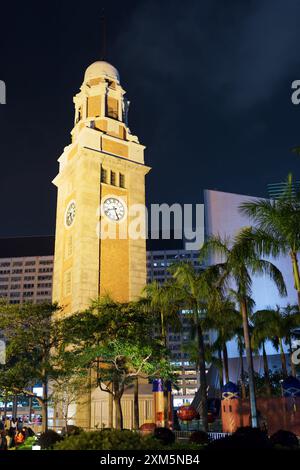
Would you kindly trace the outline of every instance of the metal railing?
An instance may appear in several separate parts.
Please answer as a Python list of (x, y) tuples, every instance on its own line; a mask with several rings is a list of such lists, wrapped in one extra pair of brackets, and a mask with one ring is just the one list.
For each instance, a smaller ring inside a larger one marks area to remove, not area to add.
[[(230, 435), (231, 435), (231, 433), (215, 432), (207, 432), (208, 436), (211, 441), (216, 440), (218, 440)], [(179, 440), (188, 440), (193, 433), (194, 431), (175, 431), (176, 439)]]

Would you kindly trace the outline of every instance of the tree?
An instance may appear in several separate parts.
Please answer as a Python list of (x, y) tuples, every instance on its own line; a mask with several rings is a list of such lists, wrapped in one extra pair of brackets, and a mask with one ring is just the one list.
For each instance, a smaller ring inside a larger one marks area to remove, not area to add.
[(70, 415), (70, 409), (71, 405), (75, 405), (80, 400), (88, 389), (87, 375), (84, 370), (80, 373), (76, 375), (73, 373), (71, 376), (70, 374), (62, 375), (54, 380), (51, 385), (51, 396), (50, 400), (52, 405), (59, 408), (64, 421), (66, 433), (68, 429), (68, 424), (70, 420), (74, 417)]
[[(146, 285), (143, 291), (143, 295), (138, 302), (139, 306), (147, 313), (153, 315), (155, 331), (157, 329), (157, 325), (160, 325), (159, 331), (163, 347), (167, 349), (168, 343), (167, 333), (170, 326), (176, 331), (179, 331), (182, 327), (180, 319), (180, 302), (176, 288), (173, 282), (167, 282), (162, 285), (155, 281), (151, 283)], [(164, 422), (166, 427), (168, 426), (169, 418), (169, 405), (168, 382), (164, 382)]]
[(167, 331), (169, 326), (178, 331), (181, 327), (179, 311), (180, 306), (177, 292), (174, 283), (165, 283), (161, 286), (156, 280), (151, 283), (146, 285), (143, 290), (144, 295), (140, 300), (139, 304), (146, 312), (150, 313), (157, 318), (158, 322), (154, 321), (156, 325), (160, 324), (160, 333), (163, 347), (167, 348)]
[(213, 312), (208, 312), (205, 322), (206, 329), (210, 329), (216, 331), (217, 337), (212, 345), (212, 349), (216, 351), (221, 351), (223, 356), (223, 366), (226, 384), (230, 380), (229, 375), (228, 353), (227, 348), (227, 342), (233, 339), (238, 329), (242, 323), (242, 318), (240, 312), (236, 310), (233, 302), (229, 299), (224, 298)]
[(208, 309), (212, 309), (215, 301), (215, 291), (213, 288), (213, 283), (216, 279), (216, 272), (215, 268), (203, 270), (197, 273), (191, 263), (181, 263), (172, 265), (171, 270), (176, 283), (177, 294), (180, 299), (183, 308), (190, 312), (194, 329), (198, 350), (199, 360), (200, 392), (200, 415), (203, 421), (203, 428), (208, 431), (208, 415), (207, 390), (205, 353), (204, 330), (204, 320), (207, 314)]
[[(222, 391), (223, 383), (223, 366), (222, 353), (220, 349), (217, 350), (217, 356), (216, 353), (216, 349), (215, 345), (205, 344), (205, 362), (208, 364), (214, 366), (218, 370), (219, 378), (220, 391)], [(194, 338), (193, 340), (188, 341), (183, 345), (182, 350), (187, 353), (190, 361), (195, 364), (196, 370), (199, 370), (199, 358), (198, 345)]]
[[(9, 389), (12, 393), (35, 397), (39, 403), (42, 409), (42, 423), (43, 431), (47, 430), (48, 422), (48, 404), (49, 400), (48, 391), (48, 382), (53, 378), (57, 378), (62, 371), (57, 366), (57, 352), (63, 340), (61, 333), (60, 320), (53, 320), (53, 315), (59, 311), (57, 304), (46, 303), (37, 305), (31, 304), (6, 304), (2, 303), (0, 311), (0, 329), (3, 333), (6, 341), (6, 353), (7, 363), (2, 367), (1, 374), (1, 378), (2, 386), (8, 391)], [(42, 383), (42, 396), (38, 397), (31, 391), (32, 383)]]
[(298, 259), (298, 254), (300, 250), (300, 194), (295, 189), (291, 173), (288, 177), (283, 194), (277, 200), (264, 200), (260, 199), (243, 203), (240, 207), (240, 211), (248, 216), (255, 222), (256, 226), (244, 229), (243, 234), (245, 238), (253, 240), (260, 255), (270, 255), (276, 258), (281, 254), (290, 256), (293, 271), (294, 283), (298, 298), (298, 304), (300, 308), (300, 277)]
[(240, 375), (241, 395), (242, 399), (245, 399), (246, 397), (245, 375), (244, 364), (244, 357), (245, 345), (243, 331), (243, 327), (241, 326), (236, 332), (236, 338), (237, 346), (239, 354), (240, 365), (241, 371)]
[(268, 340), (272, 340), (274, 336), (274, 318), (273, 311), (269, 309), (270, 310), (259, 310), (255, 312), (251, 315), (251, 320), (253, 324), (252, 337), (251, 339), (253, 348), (258, 350), (262, 349), (263, 355), (264, 375), (266, 394), (271, 397), (272, 392), (267, 354), (266, 353), (265, 345)]
[(244, 237), (239, 233), (233, 240), (223, 239), (219, 236), (212, 236), (206, 241), (200, 251), (201, 256), (207, 260), (213, 252), (221, 257), (223, 261), (217, 264), (222, 273), (222, 278), (228, 282), (228, 288), (234, 286), (238, 303), (242, 314), (243, 324), (243, 329), (247, 361), (249, 381), (249, 389), (252, 423), (252, 427), (257, 427), (257, 417), (252, 355), (249, 330), (248, 311), (248, 299), (251, 294), (252, 275), (267, 275), (274, 281), (281, 295), (286, 295), (286, 289), (282, 275), (278, 268), (270, 262), (260, 258), (255, 248), (253, 241)]
[(269, 338), (277, 351), (279, 350), (281, 359), (282, 373), (285, 378), (288, 374), (286, 356), (284, 348), (284, 343), (288, 346), (290, 355), (291, 363), (292, 375), (296, 376), (295, 365), (292, 360), (292, 355), (293, 351), (292, 344), (292, 339), (296, 337), (295, 330), (300, 324), (300, 315), (298, 310), (298, 306), (292, 306), (289, 304), (284, 308), (277, 306), (276, 309), (268, 309), (267, 327), (270, 333)]
[(281, 328), (281, 332), (285, 339), (285, 341), (289, 348), (291, 368), (293, 377), (296, 377), (296, 367), (292, 359), (293, 349), (293, 339), (296, 339), (298, 337), (295, 331), (300, 325), (300, 315), (298, 305), (291, 305), (289, 304), (285, 307), (280, 309), (281, 316), (280, 320)]
[(103, 358), (98, 362), (98, 386), (104, 391), (112, 394), (116, 411), (116, 421), (115, 425), (116, 429), (123, 429), (123, 418), (121, 402), (125, 387), (135, 382), (138, 378), (143, 376), (148, 378), (159, 377), (167, 368), (170, 372), (168, 379), (171, 375), (171, 369), (169, 362), (162, 358), (161, 350), (159, 345), (152, 344), (141, 342), (134, 343), (130, 341), (114, 341), (107, 344), (99, 350), (99, 357)]
[(92, 370), (92, 386), (98, 386), (102, 390), (112, 396), (116, 412), (115, 427), (120, 430), (123, 426), (123, 420), (121, 400), (126, 387), (136, 381), (140, 376), (151, 377), (163, 372), (166, 368), (166, 363), (170, 367), (165, 348), (149, 334), (153, 328), (153, 319), (137, 308), (136, 302), (122, 303), (116, 302), (106, 297), (93, 302), (90, 309), (71, 316), (66, 321), (64, 327), (69, 331), (69, 350), (65, 354), (71, 354), (77, 365), (77, 369)]

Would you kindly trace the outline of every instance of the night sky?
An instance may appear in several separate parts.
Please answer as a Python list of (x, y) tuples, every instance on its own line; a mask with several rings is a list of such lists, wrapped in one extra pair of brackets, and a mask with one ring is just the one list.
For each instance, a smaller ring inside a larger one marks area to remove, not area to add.
[(119, 69), (122, 84), (131, 102), (129, 120), (131, 130), (146, 147), (146, 161), (153, 169), (147, 180), (147, 203), (194, 203), (203, 201), (203, 189), (207, 188), (266, 197), (266, 184), (283, 180), (290, 170), (300, 180), (300, 158), (289, 150), (300, 143), (300, 106), (293, 105), (290, 98), (292, 81), (300, 78), (300, 0), (172, 0), (108, 1), (68, 2), (54, 1), (48, 2), (2, 2), (0, 14), (0, 79), (7, 83), (7, 105), (0, 105), (0, 150), (1, 162), (0, 185), (0, 236), (39, 235), (54, 234), (56, 191), (51, 182), (58, 170), (57, 159), (70, 140), (70, 132), (73, 125), (73, 95), (78, 92), (87, 66), (101, 57), (100, 9), (105, 8), (107, 23), (107, 60)]

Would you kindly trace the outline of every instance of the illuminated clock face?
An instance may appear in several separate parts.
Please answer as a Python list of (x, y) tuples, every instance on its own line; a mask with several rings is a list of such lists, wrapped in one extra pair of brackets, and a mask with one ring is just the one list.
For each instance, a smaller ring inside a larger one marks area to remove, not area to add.
[(65, 217), (65, 222), (67, 227), (70, 227), (73, 223), (75, 218), (76, 210), (76, 206), (74, 201), (71, 201), (68, 206), (66, 210)]
[(108, 197), (103, 203), (103, 209), (104, 213), (110, 220), (115, 221), (119, 221), (123, 219), (125, 215), (125, 209), (124, 205), (122, 201), (118, 199), (113, 197)]

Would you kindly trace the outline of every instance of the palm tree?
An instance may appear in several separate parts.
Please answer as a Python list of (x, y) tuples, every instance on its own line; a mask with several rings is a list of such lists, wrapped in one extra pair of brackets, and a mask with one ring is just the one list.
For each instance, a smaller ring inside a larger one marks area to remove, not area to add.
[[(168, 330), (170, 326), (176, 331), (180, 330), (181, 324), (179, 310), (179, 302), (177, 292), (172, 282), (165, 283), (161, 285), (156, 281), (153, 282), (146, 285), (143, 291), (144, 297), (141, 297), (138, 302), (142, 309), (158, 318), (160, 325), (160, 333), (162, 344), (167, 350), (168, 342)], [(168, 381), (164, 387), (164, 422), (166, 427), (168, 426), (169, 418), (169, 406)], [(137, 394), (138, 389), (136, 384), (135, 390)]]
[(200, 255), (205, 258), (214, 253), (219, 255), (223, 258), (223, 262), (217, 264), (223, 273), (223, 278), (227, 280), (228, 286), (233, 283), (236, 290), (236, 295), (242, 315), (243, 323), (243, 329), (247, 361), (249, 380), (249, 388), (250, 402), (252, 421), (252, 426), (257, 428), (257, 416), (252, 353), (250, 340), (248, 314), (248, 306), (247, 302), (248, 298), (251, 293), (252, 280), (251, 276), (256, 274), (267, 275), (275, 282), (281, 295), (286, 295), (286, 289), (282, 275), (278, 268), (268, 261), (260, 259), (252, 240), (241, 237), (239, 233), (233, 240), (223, 239), (219, 236), (213, 236), (206, 241), (200, 251)]
[(224, 375), (226, 384), (230, 380), (229, 375), (229, 368), (228, 357), (227, 342), (234, 338), (238, 328), (242, 325), (242, 318), (239, 312), (235, 308), (234, 303), (228, 299), (224, 299), (220, 304), (219, 308), (215, 308), (213, 312), (209, 312), (205, 321), (205, 328), (213, 330), (217, 333), (217, 337), (211, 347), (216, 351), (222, 351)]
[(300, 308), (300, 276), (298, 260), (298, 253), (300, 250), (300, 194), (295, 191), (291, 173), (289, 175), (286, 184), (284, 193), (277, 200), (258, 200), (245, 202), (240, 207), (240, 211), (252, 219), (256, 223), (256, 228), (251, 227), (244, 230), (244, 236), (254, 240), (259, 253), (262, 255), (270, 255), (276, 258), (281, 254), (290, 256), (293, 270), (294, 283), (298, 298), (298, 304)]
[(243, 357), (245, 349), (245, 345), (243, 333), (243, 328), (241, 327), (237, 329), (236, 336), (236, 340), (239, 354), (241, 373), (240, 372), (241, 393), (242, 399), (245, 399), (246, 397), (245, 375), (244, 366), (244, 362)]
[(288, 373), (287, 368), (286, 357), (284, 349), (284, 336), (285, 330), (284, 332), (283, 324), (280, 311), (280, 307), (277, 306), (276, 310), (273, 310), (272, 315), (271, 326), (273, 333), (272, 343), (275, 349), (280, 352), (281, 364), (283, 377), (287, 377)]
[(284, 349), (284, 344), (287, 344), (289, 348), (292, 376), (296, 376), (296, 372), (295, 365), (292, 360), (292, 355), (293, 351), (292, 346), (292, 341), (295, 336), (294, 331), (300, 324), (300, 314), (298, 310), (298, 306), (292, 306), (289, 304), (284, 308), (277, 306), (276, 309), (271, 311), (269, 321), (271, 333), (273, 333), (271, 338), (274, 348), (280, 351), (281, 362), (282, 368), (282, 372), (285, 377), (288, 375), (286, 356)]
[(281, 309), (281, 315), (282, 331), (284, 335), (286, 344), (288, 345), (289, 349), (292, 375), (296, 378), (296, 370), (295, 365), (292, 359), (293, 350), (292, 341), (296, 337), (295, 333), (295, 329), (300, 326), (300, 315), (298, 305), (292, 305), (288, 304), (286, 307)]
[(167, 334), (169, 326), (178, 331), (181, 327), (179, 311), (179, 303), (176, 290), (173, 283), (169, 282), (169, 283), (160, 284), (156, 281), (155, 281), (145, 286), (143, 292), (144, 296), (139, 301), (142, 308), (153, 315), (158, 317), (160, 324), (160, 334), (163, 346), (167, 348)]
[(199, 375), (200, 381), (200, 415), (202, 419), (204, 430), (208, 431), (208, 416), (207, 391), (204, 332), (204, 320), (207, 314), (208, 309), (212, 308), (215, 299), (214, 297), (215, 291), (213, 287), (217, 272), (214, 268), (204, 270), (197, 272), (191, 263), (186, 263), (175, 264), (170, 269), (176, 282), (176, 286), (178, 294), (184, 308), (191, 312), (198, 352)]
[[(207, 364), (211, 364), (213, 366), (218, 370), (219, 380), (219, 387), (221, 392), (223, 385), (223, 366), (222, 353), (220, 349), (216, 350), (215, 345), (205, 344), (205, 360)], [(191, 362), (195, 364), (196, 370), (199, 370), (199, 358), (198, 345), (194, 338), (183, 345), (182, 350), (187, 353)]]
[(270, 310), (258, 310), (251, 315), (251, 320), (253, 324), (252, 337), (251, 339), (253, 348), (258, 350), (262, 349), (263, 355), (264, 375), (265, 385), (266, 391), (268, 396), (271, 396), (272, 392), (269, 369), (268, 360), (266, 352), (265, 345), (266, 341), (273, 339), (274, 335), (274, 331), (273, 327), (274, 321), (274, 311)]

